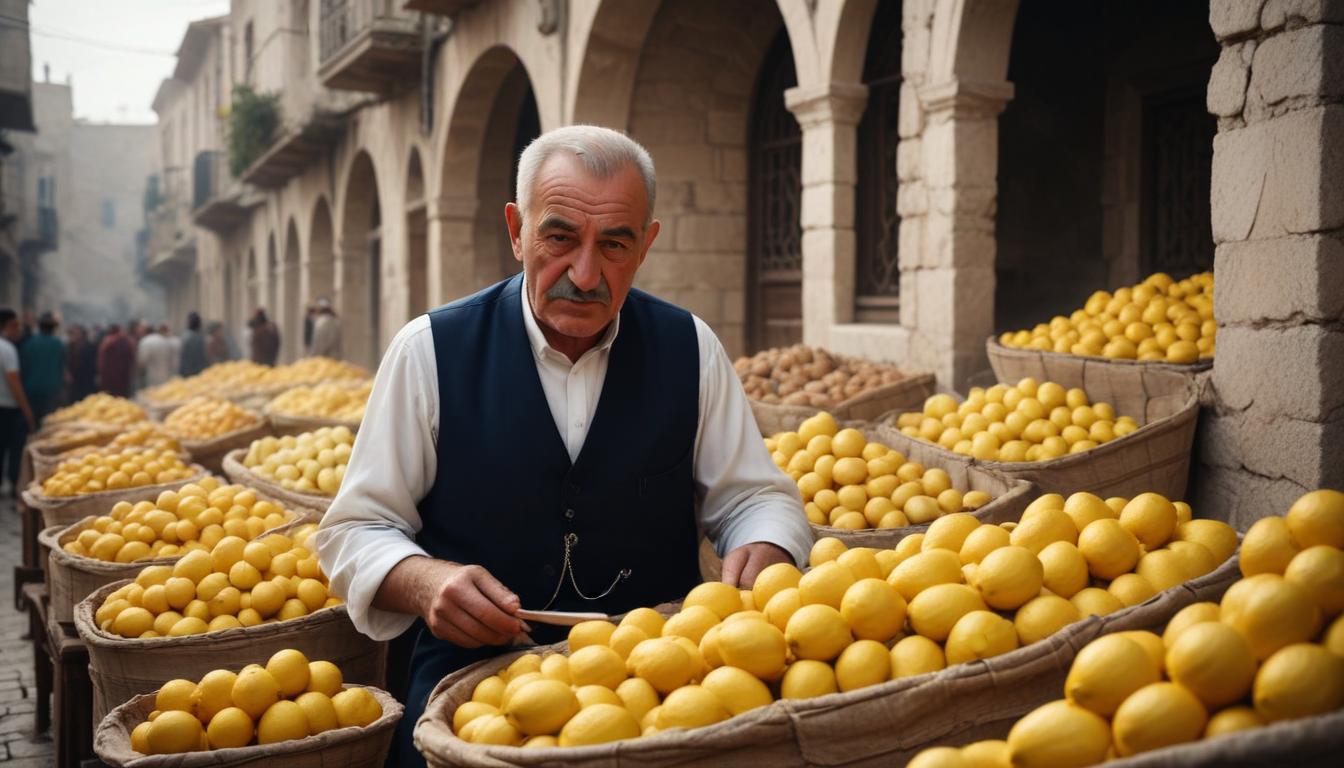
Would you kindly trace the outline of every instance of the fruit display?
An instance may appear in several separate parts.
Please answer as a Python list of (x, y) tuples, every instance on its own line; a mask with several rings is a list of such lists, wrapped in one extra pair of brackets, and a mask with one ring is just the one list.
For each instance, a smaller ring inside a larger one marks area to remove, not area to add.
[(254, 389), (266, 391), (340, 380), (356, 380), (368, 378), (368, 371), (362, 367), (340, 360), (319, 356), (303, 358), (291, 364), (277, 366), (267, 369), (256, 383)]
[(949, 394), (935, 394), (927, 399), (921, 412), (901, 413), (896, 423), (902, 434), (932, 443), (959, 454), (982, 460), (1010, 462), (1043, 461), (1086, 451), (1138, 430), (1140, 425), (1130, 416), (1118, 416), (1109, 402), (1092, 403), (1082, 388), (1067, 389), (1054, 381), (1038, 382), (1028, 376), (1014, 385), (999, 384), (986, 388), (971, 388), (965, 401), (960, 404)]
[(185, 464), (178, 453), (169, 449), (109, 446), (61, 462), (52, 475), (42, 482), (42, 494), (52, 497), (64, 497), (113, 490), (121, 490), (188, 479), (198, 472)]
[(362, 420), (365, 408), (372, 389), (372, 380), (366, 380), (357, 384), (345, 385), (326, 383), (313, 386), (302, 386), (289, 389), (269, 402), (266, 407), (268, 413), (279, 416), (326, 419), (335, 421), (358, 422)]
[(244, 466), (266, 479), (295, 492), (328, 496), (335, 495), (344, 476), (354, 440), (353, 432), (344, 426), (322, 428), (295, 436), (267, 437), (253, 441), (242, 462)]
[[(1262, 518), (1245, 537), (1242, 550), (1243, 578), (1232, 585), (1218, 603), (1202, 602), (1187, 606), (1172, 617), (1161, 636), (1150, 632), (1124, 632), (1098, 637), (1077, 653), (1064, 684), (1063, 698), (1043, 705), (1015, 722), (1004, 741), (980, 742), (962, 749), (997, 755), (997, 765), (1062, 768), (1087, 765), (1281, 722), (1333, 712), (1344, 706), (1344, 519), (1344, 493), (1318, 489), (1296, 500), (1285, 517)], [(910, 764), (931, 764), (957, 750), (944, 747), (924, 752)]]
[(82, 422), (102, 424), (123, 425), (145, 420), (149, 417), (142, 408), (130, 400), (103, 393), (96, 393), (86, 397), (75, 403), (55, 410), (45, 418), (44, 425), (55, 425), (73, 422)]
[(1159, 271), (1135, 286), (1118, 288), (1113, 294), (1104, 290), (1093, 293), (1083, 307), (1066, 316), (1057, 316), (1030, 329), (1002, 333), (998, 342), (1007, 347), (1048, 351), (1075, 355), (1188, 364), (1214, 355), (1217, 325), (1213, 313), (1214, 272), (1200, 273), (1179, 281)]
[(341, 670), (330, 661), (309, 661), (301, 651), (287, 648), (272, 655), (264, 666), (251, 663), (236, 673), (225, 669), (212, 670), (195, 682), (183, 679), (168, 680), (156, 693), (154, 711), (131, 731), (131, 749), (145, 755), (169, 754), (272, 744), (304, 738), (339, 728), (366, 727), (383, 716), (381, 704), (365, 687), (344, 687)]
[(128, 425), (107, 444), (113, 447), (142, 447), (160, 450), (180, 450), (181, 446), (177, 439), (167, 432), (162, 424), (150, 421), (144, 421)]
[(164, 428), (170, 434), (180, 439), (195, 441), (209, 440), (223, 435), (257, 426), (260, 422), (260, 417), (226, 399), (210, 396), (197, 396), (175, 409), (163, 420)]
[(153, 404), (181, 403), (198, 396), (209, 395), (227, 396), (232, 393), (253, 387), (256, 381), (267, 374), (269, 367), (247, 360), (235, 360), (213, 364), (194, 376), (184, 378), (176, 377), (162, 384), (142, 391), (141, 398), (146, 402)]
[(273, 533), (251, 543), (240, 536), (225, 535), (210, 550), (192, 549), (173, 565), (150, 565), (141, 570), (134, 581), (110, 593), (94, 613), (94, 623), (105, 632), (130, 638), (178, 637), (294, 619), (341, 603), (339, 598), (328, 595), (327, 580), (321, 570), (315, 552), (305, 547), (317, 524), (305, 524), (288, 533)]
[(747, 591), (721, 583), (704, 583), (689, 591), (678, 612), (667, 618), (647, 607), (631, 611), (617, 624), (595, 620), (576, 625), (568, 636), (568, 654), (526, 654), (476, 686), (471, 699), (453, 712), (453, 731), (466, 742), (532, 747), (585, 745), (713, 724), (779, 699), (798, 699), (849, 691), (1001, 654), (1044, 638), (1086, 615), (1107, 613), (1145, 600), (1157, 591), (1211, 571), (1236, 549), (1236, 531), (1219, 522), (1189, 520), (1189, 509), (1152, 494), (1106, 502), (1088, 493), (1042, 498), (1014, 525), (983, 525), (966, 513), (954, 513), (935, 520), (927, 533), (906, 537), (896, 550), (850, 549), (833, 537), (817, 541), (806, 575), (790, 564), (768, 565)]
[(208, 552), (225, 537), (232, 536), (251, 542), (263, 533), (292, 521), (295, 514), (274, 503), (257, 497), (256, 493), (239, 485), (222, 485), (217, 477), (210, 476), (176, 490), (164, 490), (155, 501), (118, 502), (104, 515), (96, 518), (72, 540), (62, 546), (67, 553), (108, 562), (129, 563), (144, 559), (179, 556), (197, 550)]
[(872, 528), (886, 529), (928, 523), (943, 515), (975, 510), (992, 500), (986, 492), (955, 489), (947, 472), (940, 468), (926, 468), (880, 442), (869, 442), (861, 432), (852, 428), (840, 429), (831, 413), (823, 411), (801, 422), (796, 432), (784, 432), (765, 439), (765, 444), (776, 464), (797, 482), (810, 523), (852, 530)]
[(808, 406), (818, 408), (832, 408), (842, 402), (877, 388), (897, 383), (908, 376), (893, 366), (839, 355), (820, 348), (800, 344), (790, 347), (768, 349), (750, 357), (740, 357), (733, 364), (749, 397), (764, 403)]

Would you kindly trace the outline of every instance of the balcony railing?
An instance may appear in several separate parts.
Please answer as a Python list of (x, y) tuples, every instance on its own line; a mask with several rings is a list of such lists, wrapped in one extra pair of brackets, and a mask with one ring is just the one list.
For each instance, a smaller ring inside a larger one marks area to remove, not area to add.
[(59, 230), (57, 210), (53, 206), (39, 205), (37, 209), (38, 237), (45, 245), (52, 249), (59, 248)]
[(403, 7), (407, 10), (421, 11), (451, 17), (466, 9), (479, 4), (482, 0), (405, 0)]
[(205, 150), (197, 154), (193, 162), (193, 181), (191, 218), (197, 225), (222, 234), (246, 220), (246, 208), (239, 204), (240, 192), (229, 171), (227, 153), (217, 150)]
[(322, 0), (319, 47), (320, 63), (318, 74), (323, 85), (329, 88), (384, 93), (391, 91), (400, 83), (414, 80), (418, 75), (422, 45), (418, 18), (415, 14), (399, 9), (397, 0)]

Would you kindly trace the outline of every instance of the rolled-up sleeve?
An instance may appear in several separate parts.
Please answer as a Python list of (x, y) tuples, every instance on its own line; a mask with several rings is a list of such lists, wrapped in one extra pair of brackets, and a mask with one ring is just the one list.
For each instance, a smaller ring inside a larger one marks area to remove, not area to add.
[(695, 321), (700, 350), (700, 407), (695, 462), (696, 489), (701, 498), (699, 526), (715, 545), (719, 557), (747, 543), (768, 542), (787, 550), (799, 566), (805, 562), (814, 540), (796, 484), (775, 465), (766, 449), (744, 391), (724, 348), (710, 328), (697, 317)]
[(407, 557), (427, 554), (413, 539), (422, 526), (417, 506), (434, 482), (437, 464), (438, 393), (432, 334), (427, 316), (422, 315), (405, 326), (392, 341), (380, 365), (340, 490), (322, 520), (317, 536), (319, 561), (330, 582), (332, 592), (344, 599), (355, 628), (374, 639), (385, 640), (396, 636), (413, 624), (414, 616), (381, 610), (371, 604), (388, 571)]

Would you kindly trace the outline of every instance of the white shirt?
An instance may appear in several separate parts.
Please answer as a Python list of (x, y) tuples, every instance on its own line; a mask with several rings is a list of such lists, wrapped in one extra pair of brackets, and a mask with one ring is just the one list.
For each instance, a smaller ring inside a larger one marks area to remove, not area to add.
[(145, 373), (146, 386), (156, 386), (169, 380), (178, 373), (177, 358), (172, 341), (154, 331), (141, 339), (136, 347), (137, 364)]
[[(373, 599), (387, 573), (404, 558), (427, 554), (412, 538), (423, 527), (416, 504), (427, 495), (436, 478), (439, 411), (435, 349), (428, 315), (421, 315), (403, 327), (392, 341), (381, 363), (340, 491), (323, 518), (317, 539), (320, 563), (334, 593), (343, 596), (356, 629), (377, 640), (391, 639), (410, 627), (415, 617), (372, 608)], [(814, 542), (796, 484), (776, 467), (765, 448), (739, 379), (722, 345), (709, 327), (696, 316), (694, 320), (699, 348), (699, 413), (694, 461), (698, 527), (715, 545), (720, 556), (747, 543), (768, 542), (784, 548), (801, 565)], [(599, 401), (608, 366), (610, 349), (619, 330), (619, 315), (600, 342), (574, 363), (547, 343), (526, 301), (521, 304), (527, 335), (550, 410), (572, 460), (578, 456)]]
[(8, 338), (0, 337), (0, 408), (18, 408), (18, 403), (8, 383), (4, 378), (8, 373), (18, 373), (20, 369), (18, 352), (14, 344)]

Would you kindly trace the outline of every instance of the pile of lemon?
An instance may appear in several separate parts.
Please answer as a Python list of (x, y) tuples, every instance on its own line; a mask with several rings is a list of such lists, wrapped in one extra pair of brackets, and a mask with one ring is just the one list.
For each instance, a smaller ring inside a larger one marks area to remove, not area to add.
[(128, 563), (143, 559), (178, 556), (196, 550), (208, 552), (225, 537), (234, 536), (250, 541), (267, 531), (293, 521), (293, 514), (274, 503), (257, 497), (255, 492), (240, 485), (222, 485), (218, 478), (210, 476), (175, 491), (162, 491), (155, 501), (119, 502), (105, 515), (96, 518), (72, 540), (63, 545), (64, 550), (74, 555), (110, 562)]
[(841, 430), (831, 414), (823, 411), (801, 422), (796, 432), (782, 432), (764, 440), (774, 462), (798, 484), (810, 523), (846, 529), (891, 528), (928, 523), (942, 515), (980, 508), (992, 499), (987, 492), (954, 489), (949, 474), (941, 468), (927, 468), (882, 443), (868, 441), (861, 431), (851, 428)]
[(130, 400), (105, 393), (97, 393), (88, 396), (73, 404), (57, 409), (45, 418), (44, 424), (54, 425), (72, 422), (123, 425), (146, 420), (148, 416), (142, 408)]
[(255, 426), (261, 421), (257, 415), (225, 399), (212, 396), (198, 396), (172, 411), (164, 420), (164, 428), (170, 434), (180, 439), (200, 441), (210, 439)]
[(266, 375), (271, 368), (248, 360), (237, 360), (213, 364), (194, 376), (183, 378), (173, 378), (163, 384), (144, 390), (140, 395), (146, 402), (163, 404), (183, 402), (197, 396), (208, 395), (226, 395), (254, 388), (257, 381)]
[(1245, 539), (1242, 551), (1243, 578), (1228, 589), (1220, 603), (1196, 602), (1174, 615), (1161, 636), (1148, 632), (1123, 632), (1098, 638), (1078, 652), (1064, 685), (1064, 698), (1047, 704), (1022, 717), (1012, 728), (1006, 741), (979, 742), (959, 750), (942, 746), (920, 754), (910, 766), (951, 765), (972, 751), (990, 765), (1063, 768), (1087, 765), (1283, 721), (1332, 712), (1344, 705), (1344, 510), (1344, 493), (1321, 489), (1305, 495), (1292, 505), (1286, 517), (1263, 518)]
[(293, 417), (318, 418), (354, 422), (361, 421), (372, 387), (372, 381), (367, 380), (355, 385), (327, 383), (311, 386), (301, 386), (290, 389), (270, 401), (267, 406), (267, 411), (274, 414)]
[(265, 369), (255, 381), (250, 383), (252, 389), (263, 390), (272, 390), (277, 388), (320, 383), (329, 381), (363, 379), (368, 377), (368, 371), (361, 367), (341, 360), (327, 357), (317, 356), (303, 358), (293, 363)]
[(180, 445), (177, 439), (168, 433), (160, 423), (149, 421), (145, 421), (130, 425), (115, 436), (107, 445), (115, 447), (142, 447), (163, 450), (180, 450)]
[(286, 648), (272, 655), (265, 666), (250, 664), (237, 673), (222, 669), (213, 670), (196, 682), (178, 678), (165, 683), (156, 694), (154, 711), (131, 731), (131, 749), (147, 756), (270, 744), (301, 739), (339, 728), (366, 727), (382, 717), (382, 708), (376, 698), (363, 687), (345, 688), (339, 667), (328, 661), (309, 661), (301, 651)]
[(1113, 406), (1104, 402), (1092, 403), (1082, 388), (1067, 389), (1055, 382), (1042, 382), (1027, 376), (1014, 385), (998, 384), (986, 389), (977, 387), (970, 390), (965, 401), (960, 404), (949, 394), (936, 394), (927, 399), (922, 411), (901, 414), (896, 423), (903, 434), (932, 443), (956, 453), (981, 460), (1010, 462), (1043, 461), (1086, 451), (1138, 430), (1139, 424), (1130, 416), (1117, 416)]
[(330, 595), (316, 555), (306, 545), (317, 524), (302, 525), (289, 534), (272, 533), (250, 543), (239, 536), (225, 536), (209, 551), (193, 549), (172, 565), (154, 565), (143, 568), (134, 581), (110, 593), (94, 614), (94, 621), (103, 631), (130, 638), (178, 637), (294, 619), (341, 603), (340, 599)]
[[(1189, 512), (1152, 493), (1107, 503), (1088, 493), (1065, 500), (1055, 495), (1033, 505), (1016, 526), (983, 525), (964, 512), (940, 517), (926, 533), (905, 538), (896, 550), (850, 549), (833, 537), (817, 542), (808, 574), (787, 563), (767, 566), (749, 591), (714, 582), (698, 585), (687, 595), (679, 612), (666, 619), (648, 607), (631, 611), (617, 624), (597, 620), (575, 626), (569, 636), (569, 654), (526, 655), (476, 686), (471, 700), (454, 711), (453, 728), (459, 737), (473, 743), (536, 746), (576, 746), (709, 725), (780, 699), (808, 698), (857, 689), (1003, 653), (1044, 638), (1086, 615), (1103, 614), (1141, 602), (1162, 589), (1209, 572), (1236, 549), (1236, 532), (1222, 523), (1189, 520)], [(1090, 531), (1100, 525), (1079, 547), (1080, 530)], [(1137, 564), (1149, 577), (1127, 572)]]
[(119, 490), (173, 482), (193, 477), (198, 472), (185, 464), (179, 454), (174, 450), (137, 447), (120, 447), (112, 446), (86, 453), (60, 463), (53, 474), (42, 483), (42, 494), (53, 497), (64, 497), (113, 490)]
[(1117, 289), (1113, 294), (1103, 290), (1092, 293), (1084, 307), (1067, 316), (1058, 316), (1029, 330), (1002, 333), (999, 340), (1004, 346), (1087, 356), (1187, 364), (1214, 356), (1217, 325), (1213, 313), (1213, 272), (1204, 272), (1177, 282), (1164, 273), (1153, 274), (1137, 285)]
[(323, 428), (295, 436), (267, 437), (252, 442), (243, 460), (244, 465), (261, 476), (290, 490), (302, 493), (334, 496), (343, 480), (354, 440), (354, 434), (347, 426)]

